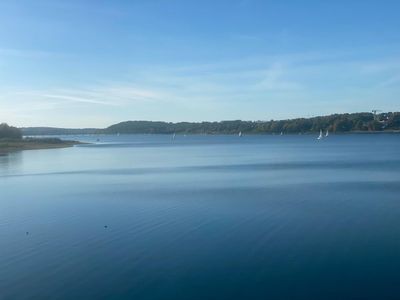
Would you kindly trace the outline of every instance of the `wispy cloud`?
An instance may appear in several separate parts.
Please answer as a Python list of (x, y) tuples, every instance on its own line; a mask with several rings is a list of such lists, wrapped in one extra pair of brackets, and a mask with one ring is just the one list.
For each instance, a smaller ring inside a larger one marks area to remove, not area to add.
[(141, 88), (136, 88), (126, 83), (117, 83), (119, 84), (93, 86), (77, 88), (62, 88), (43, 90), (33, 90), (35, 89), (9, 91), (6, 96), (9, 98), (19, 98), (30, 99), (34, 102), (38, 102), (51, 100), (55, 103), (63, 104), (68, 103), (73, 103), (85, 105), (118, 106), (128, 105), (137, 102), (143, 102), (154, 101), (162, 96), (153, 91)]
[(385, 80), (381, 82), (376, 86), (379, 88), (383, 88), (399, 84), (400, 82), (400, 75), (396, 75), (392, 77)]
[(56, 94), (39, 94), (38, 96), (40, 97), (52, 99), (57, 99), (75, 102), (82, 103), (96, 104), (107, 105), (116, 105), (115, 103), (109, 102), (101, 101), (88, 98), (79, 97), (75, 96), (64, 95)]
[(288, 72), (284, 65), (279, 63), (275, 63), (269, 68), (265, 71), (265, 75), (257, 85), (261, 89), (269, 91), (281, 91), (290, 92), (294, 90), (299, 90), (304, 86), (298, 82), (294, 81), (290, 81), (285, 78), (286, 72)]

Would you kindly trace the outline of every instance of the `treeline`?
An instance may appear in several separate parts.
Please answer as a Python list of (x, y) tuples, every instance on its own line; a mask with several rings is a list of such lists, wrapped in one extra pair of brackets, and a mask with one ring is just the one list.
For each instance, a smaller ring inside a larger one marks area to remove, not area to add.
[(191, 122), (180, 122), (176, 123), (164, 122), (140, 121), (128, 121), (119, 123), (111, 126), (103, 130), (104, 133), (109, 133), (114, 134), (119, 133), (123, 134), (128, 133), (132, 134), (136, 133), (159, 134), (185, 133), (190, 134), (237, 134), (238, 132), (254, 134), (271, 133), (308, 133), (317, 132), (320, 130), (328, 130), (332, 132), (369, 131), (400, 130), (400, 112), (390, 113), (375, 114), (369, 113), (338, 114), (309, 118), (300, 118), (287, 120), (255, 121), (244, 121), (238, 120), (232, 121), (210, 122), (201, 122), (197, 123)]
[(47, 127), (37, 127), (21, 128), (23, 135), (27, 136), (44, 135), (104, 134), (171, 134), (175, 133), (190, 134), (236, 134), (240, 132), (251, 134), (258, 134), (289, 133), (293, 134), (304, 133), (302, 134), (317, 132), (320, 130), (328, 130), (331, 132), (365, 132), (388, 131), (400, 130), (400, 112), (378, 114), (368, 113), (338, 114), (308, 118), (302, 118), (283, 120), (257, 121), (243, 121), (239, 120), (215, 122), (183, 122), (173, 123), (169, 122), (139, 121), (127, 121), (116, 124), (104, 129), (87, 128), (79, 129), (74, 129)]
[(21, 130), (15, 127), (9, 126), (9, 125), (5, 123), (1, 123), (0, 126), (0, 139), (22, 139), (22, 134)]

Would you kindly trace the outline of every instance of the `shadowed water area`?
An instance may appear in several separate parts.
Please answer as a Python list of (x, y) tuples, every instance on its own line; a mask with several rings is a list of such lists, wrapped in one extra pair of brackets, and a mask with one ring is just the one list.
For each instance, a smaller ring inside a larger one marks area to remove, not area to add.
[(92, 143), (71, 148), (24, 151), (0, 156), (0, 299), (195, 299), (398, 299), (400, 290), (400, 135), (392, 134), (365, 135), (334, 135), (319, 141), (313, 135), (285, 136), (178, 136), (157, 135), (71, 136), (67, 138)]

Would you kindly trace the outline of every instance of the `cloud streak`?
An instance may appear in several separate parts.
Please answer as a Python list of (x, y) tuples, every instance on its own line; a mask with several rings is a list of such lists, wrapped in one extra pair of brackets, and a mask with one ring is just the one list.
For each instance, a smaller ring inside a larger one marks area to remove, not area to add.
[(64, 100), (72, 102), (85, 103), (93, 104), (110, 105), (116, 105), (116, 104), (109, 102), (101, 101), (87, 98), (72, 96), (65, 95), (49, 94), (44, 94), (40, 95), (39, 93), (38, 97), (49, 98), (49, 99)]

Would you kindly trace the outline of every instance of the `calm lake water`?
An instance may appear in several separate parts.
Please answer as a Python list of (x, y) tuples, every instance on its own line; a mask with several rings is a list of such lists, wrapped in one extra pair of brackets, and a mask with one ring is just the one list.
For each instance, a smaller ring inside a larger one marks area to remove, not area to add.
[(67, 138), (98, 143), (63, 149), (24, 151), (0, 157), (0, 299), (277, 299), (400, 299), (400, 135), (390, 134), (371, 135), (334, 135), (318, 142), (315, 136), (176, 136), (175, 140), (166, 135), (75, 136)]

